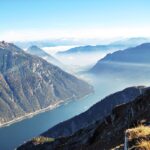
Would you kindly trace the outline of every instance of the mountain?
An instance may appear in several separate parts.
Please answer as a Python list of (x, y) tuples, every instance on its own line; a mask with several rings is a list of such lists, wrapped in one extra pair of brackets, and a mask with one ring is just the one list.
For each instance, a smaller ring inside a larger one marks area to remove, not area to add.
[(103, 52), (112, 50), (116, 50), (122, 48), (123, 48), (125, 47), (119, 44), (110, 45), (112, 44), (109, 45), (102, 45), (90, 46), (92, 45), (83, 46), (72, 48), (66, 51), (62, 51), (57, 53), (58, 56), (62, 55), (66, 55), (79, 54), (95, 53), (99, 52)]
[(51, 64), (39, 57), (26, 53), (22, 50), (13, 44), (8, 43), (4, 42), (0, 42), (0, 123), (1, 125), (8, 122), (25, 116), (39, 111), (46, 108), (53, 108), (57, 106), (61, 103), (69, 99), (80, 98), (88, 94), (93, 91), (92, 87), (90, 85), (74, 76), (65, 72), (59, 68)]
[(145, 89), (145, 87), (140, 86), (138, 87), (131, 87), (115, 93), (106, 97), (94, 105), (89, 109), (83, 113), (70, 119), (59, 124), (50, 129), (43, 134), (42, 135), (50, 137), (57, 138), (55, 137), (67, 136), (71, 135), (78, 130), (87, 126), (99, 120), (99, 121), (104, 119), (112, 110), (116, 105), (119, 105), (123, 103), (127, 103), (127, 102), (131, 101), (141, 94)]
[(90, 69), (90, 72), (93, 73), (113, 72), (124, 72), (128, 70), (132, 71), (133, 72), (141, 71), (140, 69), (146, 68), (149, 74), (149, 70), (150, 58), (149, 60), (150, 52), (150, 43), (145, 43), (138, 46), (129, 48), (124, 50), (120, 50), (115, 52), (111, 54), (106, 55), (103, 59), (99, 60), (94, 67)]
[(131, 38), (127, 38), (116, 41), (111, 44), (117, 44), (126, 46), (130, 47), (134, 47), (138, 45), (141, 45), (143, 43), (148, 43), (150, 40), (149, 38), (139, 37), (135, 37)]
[(60, 67), (62, 66), (61, 62), (58, 61), (60, 60), (58, 60), (52, 56), (50, 55), (40, 48), (34, 45), (30, 47), (27, 49), (27, 52), (33, 55), (39, 56), (40, 57), (46, 60), (51, 63)]
[(150, 40), (150, 39), (137, 37), (138, 38), (129, 38), (116, 41), (109, 44), (98, 45), (94, 46), (90, 45), (85, 46), (81, 46), (69, 49), (69, 50), (58, 52), (57, 55), (65, 55), (80, 54), (94, 53), (103, 52), (111, 52), (115, 51), (119, 49), (123, 49), (131, 47), (134, 47), (143, 43), (149, 42)]
[[(144, 93), (137, 97), (132, 101), (125, 104), (120, 105), (116, 106), (108, 116), (101, 122), (97, 122), (91, 126), (86, 127), (81, 129), (71, 136), (54, 139), (52, 139), (41, 137), (40, 140), (37, 138), (21, 146), (18, 150), (24, 150), (28, 149), (33, 150), (41, 150), (39, 149), (47, 150), (45, 149), (54, 150), (107, 150), (112, 150), (110, 149), (123, 150), (124, 148), (124, 141), (125, 133), (126, 129), (138, 126), (139, 124), (143, 124), (148, 125), (150, 121), (150, 89), (148, 88), (147, 88)], [(140, 150), (142, 149), (138, 149), (136, 150)]]
[[(96, 45), (100, 43), (100, 40), (98, 39), (93, 38), (87, 39), (82, 39), (78, 40), (75, 38), (69, 38), (67, 39), (62, 38), (58, 39), (44, 40), (40, 40), (24, 41), (16, 41), (15, 44), (16, 45), (22, 48), (22, 49), (26, 49), (26, 48), (31, 46), (33, 45), (37, 45), (39, 47), (49, 47), (62, 46), (79, 45), (86, 45), (90, 43), (92, 45)], [(129, 46), (127, 47), (139, 45), (140, 44), (145, 43), (150, 41), (148, 38), (138, 37), (134, 38), (125, 38), (120, 40), (120, 39), (111, 43), (111, 44), (116, 45), (128, 46), (127, 45)], [(108, 41), (109, 40), (105, 41), (108, 42)]]
[(16, 46), (23, 48), (21, 49), (25, 49), (32, 46), (33, 45), (35, 45), (39, 47), (50, 47), (57, 46), (55, 42), (47, 40), (39, 40), (35, 41), (17, 41), (13, 44), (18, 45)]

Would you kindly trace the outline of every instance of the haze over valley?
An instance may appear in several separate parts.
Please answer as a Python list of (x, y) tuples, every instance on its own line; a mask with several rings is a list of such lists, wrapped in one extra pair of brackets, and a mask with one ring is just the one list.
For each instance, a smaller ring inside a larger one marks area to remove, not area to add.
[(0, 128), (0, 150), (150, 150), (150, 65), (150, 23), (149, 19), (150, 10), (149, 8), (150, 2), (146, 0), (138, 1), (100, 0), (78, 0), (74, 1), (62, 0), (29, 1), (7, 0), (1, 1), (0, 20), (1, 24), (0, 31)]

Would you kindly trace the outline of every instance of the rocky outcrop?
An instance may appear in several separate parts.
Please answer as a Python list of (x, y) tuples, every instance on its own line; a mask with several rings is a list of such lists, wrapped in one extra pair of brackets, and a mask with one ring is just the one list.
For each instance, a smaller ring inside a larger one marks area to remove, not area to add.
[(46, 108), (49, 106), (53, 107), (60, 103), (70, 99), (76, 98), (80, 98), (88, 94), (93, 90), (91, 86), (85, 82), (65, 72), (59, 68), (36, 56), (31, 55), (26, 53), (22, 50), (16, 46), (12, 44), (4, 42), (0, 42), (0, 124), (6, 123), (15, 119)]
[(25, 150), (29, 148), (29, 149), (34, 150), (34, 149), (38, 150), (42, 149), (57, 150), (71, 150), (69, 149), (76, 150), (109, 150), (114, 148), (121, 147), (123, 148), (122, 144), (124, 144), (124, 134), (126, 130), (127, 129), (138, 125), (143, 123), (145, 124), (149, 124), (150, 120), (150, 89), (148, 88), (144, 93), (139, 96), (134, 100), (126, 104), (124, 104), (117, 106), (112, 110), (111, 114), (106, 117), (103, 121), (104, 122), (97, 122), (91, 126), (89, 126), (80, 130), (71, 136), (55, 139), (55, 141), (53, 142), (48, 143), (48, 142), (42, 144), (36, 145), (34, 145), (31, 141), (21, 146), (18, 150)]

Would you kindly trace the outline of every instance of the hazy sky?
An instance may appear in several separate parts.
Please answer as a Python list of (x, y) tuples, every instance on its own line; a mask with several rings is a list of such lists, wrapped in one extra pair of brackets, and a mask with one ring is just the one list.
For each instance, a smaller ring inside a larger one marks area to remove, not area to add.
[(9, 40), (22, 40), (41, 39), (66, 38), (78, 38), (76, 39), (85, 38), (106, 38), (138, 36), (150, 36), (150, 0), (0, 0), (0, 7), (1, 5), (0, 14), (0, 39)]

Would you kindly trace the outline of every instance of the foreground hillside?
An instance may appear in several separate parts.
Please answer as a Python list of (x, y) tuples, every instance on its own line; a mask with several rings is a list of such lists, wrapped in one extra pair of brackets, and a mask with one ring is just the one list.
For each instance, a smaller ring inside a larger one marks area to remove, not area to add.
[(138, 96), (144, 92), (146, 88), (142, 86), (138, 86), (140, 87), (133, 87), (127, 88), (123, 90), (110, 95), (101, 100), (89, 109), (83, 113), (70, 119), (59, 124), (50, 129), (43, 134), (44, 136), (56, 138), (57, 137), (67, 136), (71, 135), (75, 132), (96, 122), (97, 121), (102, 121), (106, 116), (110, 114), (113, 108), (117, 105), (123, 104), (133, 100)]
[(124, 150), (129, 150), (127, 149), (136, 150), (150, 150), (150, 129), (149, 125), (139, 125), (139, 126), (132, 128), (126, 130), (125, 135)]
[(76, 150), (108, 150), (119, 147), (123, 150), (124, 144), (125, 131), (129, 128), (134, 127), (140, 124), (149, 124), (150, 120), (150, 89), (148, 88), (145, 92), (136, 98), (132, 101), (128, 103), (116, 106), (108, 116), (101, 122), (98, 121), (95, 123), (78, 131), (72, 135), (71, 136), (53, 139), (48, 137), (44, 137), (36, 138), (29, 142), (21, 146), (18, 150), (25, 150), (29, 149), (34, 150), (46, 149), (53, 150), (71, 150), (69, 149)]
[(59, 68), (36, 56), (31, 55), (26, 53), (22, 50), (16, 46), (12, 44), (4, 42), (0, 42), (0, 125), (16, 119), (19, 117), (27, 116), (28, 115), (39, 111), (46, 108), (53, 108), (66, 100), (76, 98), (80, 98), (88, 94), (92, 91), (92, 87), (90, 85), (83, 81), (65, 72)]

